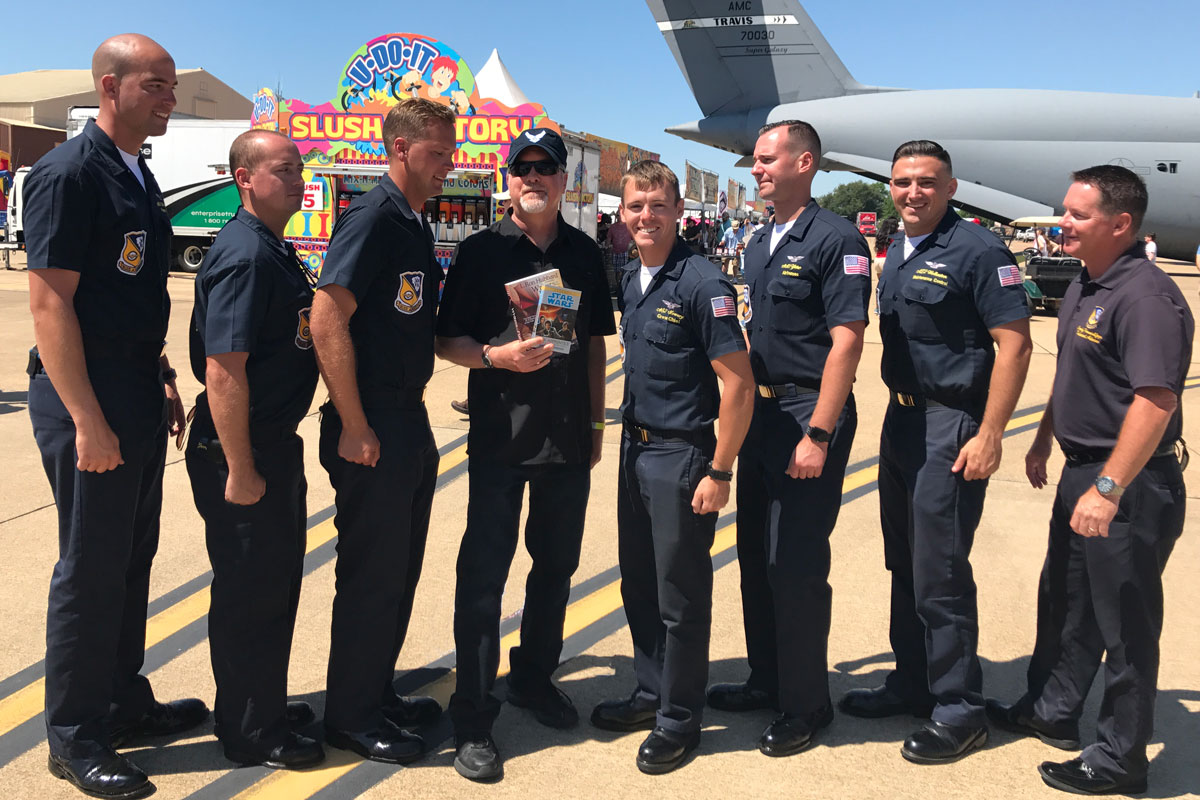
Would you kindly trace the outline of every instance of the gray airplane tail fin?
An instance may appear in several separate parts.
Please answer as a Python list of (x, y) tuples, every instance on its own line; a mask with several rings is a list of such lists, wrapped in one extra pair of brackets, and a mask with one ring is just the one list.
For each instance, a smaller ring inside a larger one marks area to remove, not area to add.
[(884, 89), (862, 85), (854, 79), (797, 0), (646, 0), (704, 115), (727, 113), (827, 97), (876, 92)]

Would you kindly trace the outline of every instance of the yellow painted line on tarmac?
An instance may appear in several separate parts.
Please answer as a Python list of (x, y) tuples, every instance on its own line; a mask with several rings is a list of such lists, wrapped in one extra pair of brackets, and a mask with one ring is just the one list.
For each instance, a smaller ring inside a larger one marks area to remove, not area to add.
[(619, 359), (606, 368), (606, 377), (611, 376), (622, 369), (623, 365), (623, 360)]
[[(146, 633), (146, 649), (153, 647), (201, 618), (207, 613), (210, 603), (210, 592), (207, 586), (182, 599), (148, 619)], [(39, 678), (30, 684), (0, 700), (0, 737), (42, 713), (44, 706), (44, 678)], [(306, 556), (334, 538), (337, 532), (332, 519), (328, 519), (308, 530), (307, 535)], [(442, 457), (439, 466), (439, 475), (449, 471), (467, 459), (466, 444), (459, 446)]]

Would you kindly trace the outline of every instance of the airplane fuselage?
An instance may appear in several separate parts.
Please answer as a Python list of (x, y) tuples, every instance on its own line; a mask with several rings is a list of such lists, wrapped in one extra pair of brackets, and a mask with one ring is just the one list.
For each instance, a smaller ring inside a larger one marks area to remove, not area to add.
[[(895, 147), (903, 141), (917, 138), (938, 140), (951, 153), (959, 183), (971, 182), (1043, 205), (1043, 210), (1031, 205), (1024, 213), (1060, 213), (1071, 171), (1098, 164), (1118, 164), (1132, 169), (1147, 182), (1151, 202), (1142, 231), (1157, 233), (1160, 254), (1191, 260), (1200, 237), (1200, 99), (1054, 91), (973, 89), (965, 90), (894, 91), (825, 98), (712, 117), (669, 129), (671, 133), (744, 155), (752, 153), (759, 126), (769, 121), (801, 119), (813, 124), (821, 136), (824, 152), (849, 154), (877, 162), (871, 167), (826, 161), (823, 166), (885, 176)], [(997, 209), (980, 208), (1003, 218), (1012, 205), (1000, 203)]]

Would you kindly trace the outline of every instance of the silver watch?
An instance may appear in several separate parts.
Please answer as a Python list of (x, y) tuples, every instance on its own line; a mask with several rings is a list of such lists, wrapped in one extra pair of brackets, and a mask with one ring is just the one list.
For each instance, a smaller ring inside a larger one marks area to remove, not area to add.
[(1118, 499), (1124, 493), (1124, 487), (1120, 486), (1114, 479), (1108, 476), (1100, 476), (1095, 480), (1094, 485), (1101, 496), (1114, 500)]

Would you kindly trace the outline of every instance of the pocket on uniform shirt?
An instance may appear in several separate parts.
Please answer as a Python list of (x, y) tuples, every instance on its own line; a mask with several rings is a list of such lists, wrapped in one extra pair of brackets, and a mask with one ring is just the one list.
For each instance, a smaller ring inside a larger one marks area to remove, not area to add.
[(689, 363), (688, 334), (680, 325), (661, 321), (649, 321), (642, 332), (649, 345), (646, 372), (653, 377), (671, 380), (678, 380), (687, 376)]
[(775, 278), (768, 283), (767, 290), (771, 297), (772, 306), (771, 313), (771, 324), (774, 331), (795, 333), (810, 330), (820, 318), (810, 307), (809, 299), (814, 293), (814, 287), (811, 281), (800, 278), (787, 279)]
[(900, 308), (901, 321), (904, 331), (910, 338), (921, 339), (940, 339), (947, 338), (939, 328), (939, 320), (945, 316), (944, 306), (940, 306), (950, 293), (949, 287), (921, 281), (910, 280), (901, 288), (901, 295), (906, 301)]

